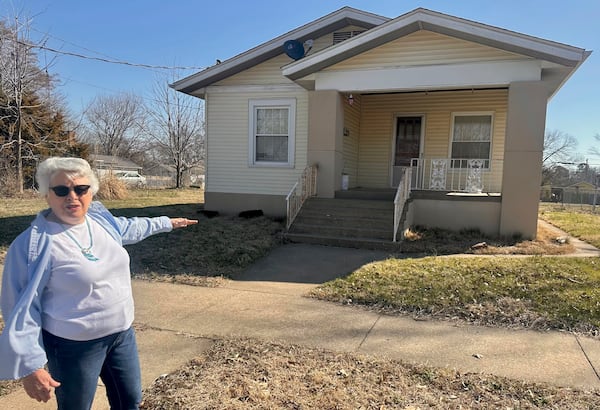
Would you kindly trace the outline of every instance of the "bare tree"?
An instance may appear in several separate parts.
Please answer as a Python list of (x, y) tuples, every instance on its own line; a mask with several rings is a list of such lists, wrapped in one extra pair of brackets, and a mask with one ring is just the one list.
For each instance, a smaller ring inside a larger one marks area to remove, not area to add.
[(3, 130), (6, 135), (1, 142), (0, 148), (6, 165), (10, 162), (9, 158), (14, 157), (14, 167), (16, 171), (16, 182), (19, 192), (23, 192), (24, 180), (24, 162), (36, 161), (36, 149), (43, 145), (43, 141), (49, 140), (36, 116), (42, 108), (49, 112), (39, 91), (52, 89), (52, 79), (47, 73), (48, 66), (40, 68), (34, 49), (40, 48), (45, 41), (33, 42), (30, 36), (30, 19), (22, 19), (15, 17), (12, 23), (5, 21), (0, 26), (0, 75), (1, 109), (0, 118)]
[(93, 101), (86, 110), (85, 115), (87, 122), (86, 142), (97, 147), (100, 154), (120, 156), (128, 158), (138, 151), (139, 145), (143, 139), (142, 134), (144, 115), (143, 103), (140, 97), (130, 93), (100, 96)]
[(561, 168), (560, 164), (571, 164), (574, 160), (574, 151), (577, 146), (577, 140), (573, 136), (556, 130), (552, 131), (547, 130), (545, 134), (544, 142), (542, 168), (542, 185), (556, 183), (557, 175), (561, 175)]
[(176, 177), (176, 188), (183, 187), (183, 176), (185, 172), (203, 164), (205, 153), (204, 140), (203, 105), (201, 100), (180, 93), (170, 88), (167, 81), (157, 80), (154, 85), (152, 102), (147, 104), (148, 122), (146, 129), (146, 133), (168, 163), (175, 169)]
[(562, 162), (573, 162), (574, 150), (577, 148), (578, 142), (576, 138), (568, 134), (556, 130), (552, 131), (547, 130), (545, 134), (543, 153), (543, 164), (546, 166), (550, 166)]

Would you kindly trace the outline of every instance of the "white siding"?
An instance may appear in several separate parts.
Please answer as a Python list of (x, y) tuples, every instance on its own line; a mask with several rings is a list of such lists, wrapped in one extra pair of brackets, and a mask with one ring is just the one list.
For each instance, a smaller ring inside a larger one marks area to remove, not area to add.
[[(361, 95), (354, 95), (353, 98), (354, 101), (352, 106), (344, 102), (344, 132), (348, 134), (343, 136), (343, 168), (342, 172), (349, 175), (349, 186), (353, 187), (357, 186), (358, 177), (359, 155), (360, 118), (361, 104)], [(343, 95), (343, 98), (347, 99), (348, 95)]]
[(262, 85), (285, 84), (295, 84), (281, 74), (281, 67), (293, 61), (287, 55), (282, 54), (253, 67), (225, 79), (217, 83), (216, 85), (223, 86), (233, 85), (237, 86), (242, 85)]
[(422, 30), (397, 39), (348, 59), (322, 71), (352, 70), (359, 69), (410, 66), (420, 66), (490, 61), (527, 60), (524, 56), (497, 49), (487, 46), (458, 39), (440, 34)]
[[(206, 190), (213, 192), (249, 193), (273, 195), (286, 195), (289, 191), (307, 164), (307, 132), (308, 100), (306, 92), (299, 91), (295, 93), (274, 92), (232, 93), (214, 93), (210, 94), (207, 106), (207, 125), (208, 145), (207, 149), (208, 171)], [(296, 98), (297, 103), (296, 112), (295, 165), (294, 169), (286, 168), (265, 168), (249, 166), (248, 140), (248, 100), (257, 98), (263, 99), (276, 98)]]
[[(234, 75), (215, 84), (213, 89), (218, 91), (207, 91), (206, 108), (207, 144), (207, 173), (206, 188), (208, 192), (264, 194), (269, 195), (286, 195), (292, 187), (307, 164), (308, 116), (308, 93), (300, 88), (293, 92), (271, 91), (249, 91), (243, 86), (265, 86), (264, 89), (279, 85), (293, 85), (294, 83), (281, 75), (281, 67), (293, 62), (287, 55), (282, 54), (256, 66)], [(294, 169), (284, 168), (250, 167), (248, 159), (248, 100), (253, 99), (267, 99), (270, 98), (297, 98)], [(311, 54), (333, 44), (333, 34), (327, 34), (314, 40)], [(357, 155), (358, 127), (356, 124), (351, 133), (354, 139), (352, 167), (357, 170)], [(356, 26), (349, 26), (338, 31), (363, 30)]]
[[(492, 145), (492, 160), (503, 160), (508, 94), (506, 89), (500, 90), (488, 90), (429, 92), (371, 95), (362, 96), (359, 149), (358, 185), (369, 187), (390, 187), (390, 171), (394, 133), (394, 118), (398, 115), (423, 114), (425, 123), (425, 141), (422, 149), (425, 158), (449, 158), (450, 152), (451, 124), (451, 113), (456, 112), (475, 112), (488, 111), (494, 114)], [(491, 177), (496, 181), (501, 181), (502, 169), (501, 165), (494, 167)]]
[[(283, 53), (283, 43), (282, 46), (282, 54), (246, 70), (240, 73), (236, 74), (221, 81), (215, 84), (220, 86), (233, 85), (261, 85), (284, 84), (293, 84), (293, 82), (281, 75), (281, 68), (286, 65), (292, 63), (292, 59)], [(308, 53), (311, 54), (333, 45), (333, 33), (331, 33), (312, 40), (314, 40), (313, 47)], [(359, 31), (366, 29), (356, 26), (348, 26), (337, 31)]]

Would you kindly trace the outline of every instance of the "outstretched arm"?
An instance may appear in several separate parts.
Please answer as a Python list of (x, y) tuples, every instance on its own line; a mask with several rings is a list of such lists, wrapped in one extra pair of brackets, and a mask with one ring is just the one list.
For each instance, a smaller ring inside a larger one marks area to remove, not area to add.
[(171, 218), (171, 222), (173, 227), (173, 229), (186, 227), (190, 225), (198, 224), (198, 220), (194, 220), (185, 218)]

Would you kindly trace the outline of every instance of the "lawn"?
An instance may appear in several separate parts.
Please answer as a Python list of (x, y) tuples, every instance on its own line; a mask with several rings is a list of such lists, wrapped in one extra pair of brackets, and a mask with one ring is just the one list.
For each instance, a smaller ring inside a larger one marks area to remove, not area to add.
[[(251, 409), (282, 408), (289, 409), (462, 408), (593, 408), (600, 399), (598, 392), (584, 392), (477, 374), (462, 374), (458, 372), (311, 348), (232, 338), (215, 342), (211, 350), (170, 375), (163, 377), (145, 390), (144, 409)], [(460, 320), (483, 325), (578, 331), (596, 337), (600, 326), (599, 258), (470, 256), (466, 257), (451, 256), (399, 257), (363, 266), (352, 274), (315, 288), (310, 296), (344, 304), (360, 305), (394, 314), (424, 315), (443, 320)], [(136, 191), (125, 201), (102, 201), (117, 215), (169, 215), (200, 219), (199, 225), (154, 237), (130, 247), (133, 275), (149, 279), (216, 286), (280, 244), (281, 223), (266, 218), (244, 219), (227, 217), (207, 218), (201, 213), (202, 192), (197, 190), (167, 190), (163, 191)], [(4, 249), (45, 204), (37, 199), (0, 200), (0, 250)], [(592, 242), (595, 231), (600, 233), (600, 218), (597, 214), (542, 208), (539, 216), (575, 235)], [(439, 247), (427, 245), (427, 241), (450, 244), (460, 249), (477, 238), (437, 231), (421, 233), (412, 239), (414, 248), (438, 254)], [(508, 246), (496, 245), (487, 248), (487, 253), (541, 253), (550, 248), (563, 252), (555, 243), (549, 248), (544, 242), (553, 242), (553, 233), (545, 232), (543, 241), (517, 241)], [(0, 383), (0, 392), (14, 388), (14, 384)]]
[(549, 222), (568, 232), (572, 235), (599, 248), (600, 248), (600, 206), (594, 208), (587, 206), (566, 207), (559, 204), (543, 203), (540, 207), (540, 218)]
[[(127, 199), (101, 201), (115, 216), (155, 216), (186, 217), (192, 219), (199, 219), (200, 223), (184, 229), (151, 237), (142, 242), (127, 247), (131, 257), (132, 271), (134, 275), (172, 280), (175, 276), (182, 280), (188, 280), (205, 282), (204, 277), (230, 276), (264, 255), (273, 247), (280, 243), (281, 223), (264, 217), (249, 219), (230, 217), (207, 218), (202, 213), (203, 191), (196, 189), (167, 189), (163, 190), (131, 190)], [(28, 226), (38, 212), (47, 207), (45, 201), (36, 197), (0, 199), (0, 262), (13, 239)]]

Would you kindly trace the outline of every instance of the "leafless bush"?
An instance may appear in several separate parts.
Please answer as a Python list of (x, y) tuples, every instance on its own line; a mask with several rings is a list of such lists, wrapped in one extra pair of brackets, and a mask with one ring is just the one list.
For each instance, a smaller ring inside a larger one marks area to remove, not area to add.
[(0, 180), (0, 196), (8, 198), (9, 197), (13, 197), (19, 192), (16, 175), (14, 169), (8, 168), (4, 168), (1, 173)]
[(100, 200), (105, 200), (126, 199), (129, 193), (127, 187), (124, 182), (112, 175), (106, 175), (100, 179), (100, 187), (98, 192), (95, 197)]

